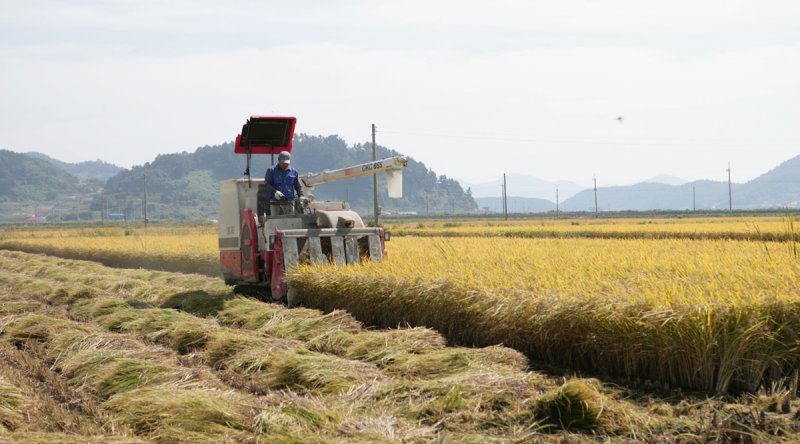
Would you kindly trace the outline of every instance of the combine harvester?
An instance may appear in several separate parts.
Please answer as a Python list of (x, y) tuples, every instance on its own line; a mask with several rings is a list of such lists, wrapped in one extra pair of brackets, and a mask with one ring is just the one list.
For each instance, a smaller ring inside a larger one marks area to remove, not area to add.
[(296, 305), (298, 301), (293, 289), (285, 283), (284, 276), (287, 268), (300, 263), (323, 263), (341, 265), (357, 263), (363, 259), (378, 261), (386, 257), (385, 241), (390, 237), (381, 227), (365, 227), (361, 217), (344, 201), (315, 201), (310, 193), (316, 185), (386, 172), (389, 197), (402, 198), (402, 170), (407, 164), (407, 158), (399, 156), (334, 170), (303, 174), (299, 178), (308, 198), (296, 198), (291, 204), (291, 214), (270, 215), (270, 197), (267, 193), (263, 179), (253, 179), (249, 176), (251, 154), (269, 154), (273, 156), (283, 151), (292, 152), (292, 141), (296, 119), (292, 117), (273, 117), (251, 116), (235, 141), (235, 153), (247, 155), (247, 165), (244, 178), (223, 181), (220, 185), (219, 212), (219, 242), (221, 270), (226, 284), (236, 286), (234, 291), (286, 303), (290, 306)]

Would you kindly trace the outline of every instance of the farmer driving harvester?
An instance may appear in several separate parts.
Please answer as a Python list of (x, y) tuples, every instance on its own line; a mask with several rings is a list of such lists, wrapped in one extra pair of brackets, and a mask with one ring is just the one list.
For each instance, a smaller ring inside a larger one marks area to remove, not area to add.
[(265, 185), (267, 192), (270, 197), (270, 213), (274, 216), (285, 214), (292, 214), (294, 196), (303, 197), (303, 192), (299, 180), (297, 170), (290, 166), (291, 160), (291, 154), (287, 151), (283, 151), (279, 153), (277, 164), (267, 169), (265, 177)]
[[(322, 201), (305, 198), (316, 186), (385, 172), (389, 198), (402, 197), (402, 171), (409, 162), (403, 155), (299, 176), (291, 165), (292, 140), (296, 121), (295, 117), (251, 116), (236, 137), (234, 153), (246, 155), (245, 178), (223, 180), (220, 184), (219, 213), (219, 242), (221, 271), (226, 284), (233, 285), (242, 292), (277, 301), (285, 301), (290, 307), (300, 303), (300, 295), (284, 278), (287, 270), (299, 264), (330, 264), (341, 266), (358, 263), (363, 260), (378, 261), (386, 259), (386, 244), (390, 236), (381, 227), (365, 227), (360, 216), (345, 201)], [(250, 162), (252, 154), (279, 154), (277, 163), (267, 169), (264, 181), (250, 178)]]

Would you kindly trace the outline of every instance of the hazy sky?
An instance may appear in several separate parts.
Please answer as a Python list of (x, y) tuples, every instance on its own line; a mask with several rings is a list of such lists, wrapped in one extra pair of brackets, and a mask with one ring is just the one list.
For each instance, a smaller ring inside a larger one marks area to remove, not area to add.
[(105, 1), (0, 1), (0, 149), (43, 152), (70, 163), (98, 158), (126, 167), (150, 161), (158, 154), (185, 151), (232, 140), (250, 114), (296, 115), (298, 132), (316, 135), (339, 134), (348, 144), (370, 141), (370, 123), (378, 125), (378, 143), (419, 159), (439, 173), (470, 182), (489, 181), (507, 172), (589, 184), (596, 173), (599, 185), (630, 183), (666, 172), (687, 179), (724, 179), (728, 160), (735, 180), (742, 183), (800, 153), (800, 2), (720, 0), (500, 1), (322, 1), (318, 2), (135, 0)]

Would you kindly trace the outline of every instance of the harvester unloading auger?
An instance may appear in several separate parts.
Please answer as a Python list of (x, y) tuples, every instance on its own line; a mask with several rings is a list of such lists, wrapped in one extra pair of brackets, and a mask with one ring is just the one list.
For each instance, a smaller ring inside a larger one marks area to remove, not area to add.
[[(387, 233), (380, 227), (365, 227), (361, 217), (344, 201), (316, 201), (312, 197), (293, 200), (291, 214), (270, 215), (270, 198), (267, 194), (263, 179), (252, 179), (249, 174), (251, 154), (277, 154), (283, 151), (291, 152), (294, 129), (296, 121), (295, 117), (275, 117), (251, 116), (236, 139), (235, 153), (247, 155), (246, 178), (222, 181), (220, 185), (219, 214), (219, 243), (221, 268), (226, 284), (235, 285), (239, 291), (278, 301), (283, 301), (292, 306), (298, 303), (294, 290), (284, 282), (285, 271), (290, 267), (300, 263), (347, 265), (366, 260), (382, 261), (386, 256)], [(311, 192), (316, 185), (385, 172), (387, 177), (389, 197), (402, 197), (402, 170), (408, 163), (403, 155), (344, 168), (300, 175), (299, 179), (304, 189)]]

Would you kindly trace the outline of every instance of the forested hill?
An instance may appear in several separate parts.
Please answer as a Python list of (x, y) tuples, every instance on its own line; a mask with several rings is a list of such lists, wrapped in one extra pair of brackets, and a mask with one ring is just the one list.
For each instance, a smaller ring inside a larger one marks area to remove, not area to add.
[[(141, 205), (143, 175), (147, 175), (148, 205), (149, 217), (191, 218), (216, 217), (219, 180), (242, 177), (245, 167), (245, 156), (235, 154), (232, 142), (221, 145), (200, 147), (195, 152), (160, 155), (150, 163), (123, 171), (108, 180), (106, 186), (106, 198), (111, 212), (125, 213), (134, 218)], [(421, 162), (409, 158), (409, 163), (403, 174), (403, 199), (388, 199), (384, 175), (379, 173), (379, 201), (383, 212), (411, 211), (422, 212), (476, 211), (477, 206), (471, 195), (463, 190), (457, 181), (443, 176), (438, 176)], [(320, 137), (301, 134), (295, 136), (293, 144), (293, 165), (301, 173), (323, 171), (366, 162), (372, 159), (370, 144), (359, 144), (349, 147), (337, 136)], [(346, 181), (318, 186), (313, 193), (320, 200), (347, 200), (351, 206), (363, 214), (372, 212), (373, 204), (371, 175)], [(250, 174), (255, 178), (262, 178), (271, 160), (269, 155), (253, 155)], [(377, 150), (378, 159), (401, 154), (378, 145)]]
[(105, 181), (119, 172), (122, 168), (101, 160), (87, 161), (76, 163), (70, 163), (61, 161), (53, 158), (45, 154), (36, 152), (29, 152), (24, 154), (33, 158), (45, 160), (62, 170), (67, 172), (81, 179), (92, 179), (101, 181)]
[(33, 158), (26, 155), (6, 150), (0, 150), (0, 201), (28, 202), (41, 201), (52, 201), (62, 196), (77, 193), (92, 192), (92, 187), (86, 184), (81, 183), (78, 178), (63, 171), (45, 160)]

